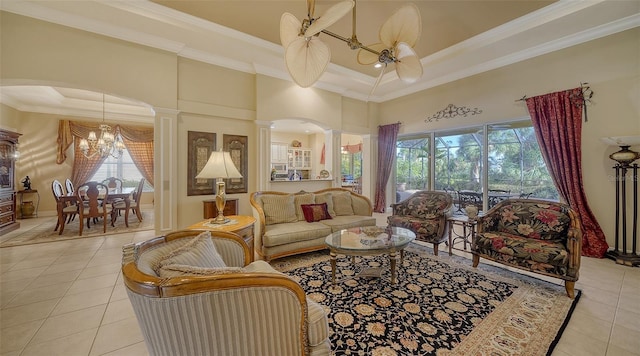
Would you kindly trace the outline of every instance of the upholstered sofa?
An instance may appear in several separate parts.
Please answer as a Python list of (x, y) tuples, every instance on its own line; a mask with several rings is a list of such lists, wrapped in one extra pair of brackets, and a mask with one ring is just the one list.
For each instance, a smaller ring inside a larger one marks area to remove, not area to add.
[(564, 280), (567, 294), (570, 298), (574, 298), (574, 286), (579, 277), (582, 237), (582, 231), (579, 217), (575, 211), (566, 204), (542, 200), (526, 199), (509, 199), (499, 203), (478, 219), (477, 231), (472, 242), (473, 266), (477, 267), (481, 257), (509, 266), (548, 276), (556, 277)]
[[(255, 228), (255, 249), (259, 256), (266, 261), (290, 255), (319, 250), (327, 248), (324, 239), (333, 232), (348, 228), (362, 226), (376, 226), (376, 220), (372, 215), (373, 210), (371, 201), (366, 197), (343, 188), (329, 188), (323, 190), (312, 192), (287, 193), (274, 191), (262, 191), (251, 193), (250, 198), (253, 214), (257, 221)], [(325, 214), (315, 214), (313, 219), (306, 219), (302, 206), (318, 208), (322, 204), (326, 204)]]
[[(122, 273), (127, 292), (142, 331), (143, 337), (150, 355), (330, 355), (329, 328), (326, 313), (320, 305), (307, 298), (301, 286), (284, 274), (276, 271), (265, 261), (251, 262), (250, 250), (241, 237), (235, 233), (187, 230), (175, 232), (143, 242), (124, 246)], [(227, 266), (219, 268), (202, 268), (202, 261), (219, 259)]]
[(447, 239), (447, 217), (451, 214), (452, 206), (452, 198), (447, 192), (419, 190), (399, 203), (392, 204), (392, 215), (387, 218), (388, 225), (391, 226), (407, 228), (416, 234), (416, 240), (433, 244), (434, 255), (438, 255), (438, 248), (439, 244)]

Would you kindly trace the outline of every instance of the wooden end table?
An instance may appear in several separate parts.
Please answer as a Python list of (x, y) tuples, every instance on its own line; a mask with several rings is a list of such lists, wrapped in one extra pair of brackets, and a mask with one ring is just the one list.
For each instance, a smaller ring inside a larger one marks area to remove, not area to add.
[(224, 217), (230, 219), (229, 223), (221, 224), (212, 224), (209, 222), (213, 219), (207, 219), (188, 227), (191, 230), (214, 231), (219, 231), (232, 232), (240, 235), (248, 246), (252, 262), (254, 259), (254, 225), (256, 220), (253, 216), (236, 215), (226, 216)]

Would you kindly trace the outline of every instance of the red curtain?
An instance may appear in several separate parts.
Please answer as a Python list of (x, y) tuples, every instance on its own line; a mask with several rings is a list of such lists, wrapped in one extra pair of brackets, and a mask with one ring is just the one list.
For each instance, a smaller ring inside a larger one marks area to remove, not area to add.
[(581, 165), (581, 136), (583, 100), (582, 87), (569, 90), (538, 96), (526, 99), (526, 103), (530, 114), (542, 154), (548, 169), (562, 200), (568, 203), (580, 216), (583, 229), (583, 236), (582, 255), (592, 257), (602, 258), (608, 249), (608, 245), (603, 232), (588, 204), (584, 192)]
[(377, 162), (378, 170), (376, 178), (376, 190), (374, 207), (373, 211), (381, 213), (385, 212), (386, 200), (386, 188), (393, 164), (395, 158), (397, 138), (400, 126), (400, 123), (396, 123), (388, 125), (379, 126), (378, 131), (378, 158)]

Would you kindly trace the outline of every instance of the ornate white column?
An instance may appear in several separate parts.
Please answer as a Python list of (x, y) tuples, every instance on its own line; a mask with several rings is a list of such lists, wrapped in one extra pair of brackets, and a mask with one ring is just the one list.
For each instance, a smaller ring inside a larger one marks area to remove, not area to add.
[(332, 187), (341, 187), (341, 131), (335, 130), (325, 130), (325, 166), (330, 172), (332, 179)]
[(362, 190), (362, 194), (370, 198), (372, 197), (373, 185), (375, 181), (375, 176), (373, 168), (374, 162), (377, 162), (377, 158), (373, 163), (371, 158), (377, 150), (377, 148), (375, 151), (373, 145), (374, 141), (377, 145), (377, 141), (372, 140), (371, 135), (362, 135), (362, 174), (361, 178)]
[(258, 191), (270, 190), (271, 160), (271, 127), (270, 129), (271, 122), (255, 120), (257, 133), (256, 135), (257, 139), (257, 150), (258, 148), (256, 172), (258, 173), (257, 179), (257, 185)]
[(178, 151), (177, 132), (178, 110), (154, 107), (155, 114), (154, 125), (154, 219), (156, 237), (177, 229), (178, 175), (177, 153)]

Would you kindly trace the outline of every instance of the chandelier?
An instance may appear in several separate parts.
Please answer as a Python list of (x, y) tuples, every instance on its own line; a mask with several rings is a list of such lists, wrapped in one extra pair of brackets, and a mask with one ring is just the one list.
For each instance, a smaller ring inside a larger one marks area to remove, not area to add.
[(115, 134), (111, 132), (111, 126), (105, 124), (105, 96), (103, 93), (102, 123), (99, 127), (100, 131), (100, 135), (98, 138), (95, 131), (90, 131), (88, 138), (83, 138), (80, 140), (79, 147), (81, 151), (86, 158), (92, 158), (96, 156), (104, 158), (111, 156), (117, 159), (121, 157), (125, 148), (123, 140), (119, 133)]
[[(379, 33), (379, 43), (371, 44), (366, 46), (359, 42), (356, 35), (356, 0), (344, 0), (332, 6), (322, 16), (314, 17), (315, 0), (307, 0), (307, 18), (301, 22), (292, 14), (286, 12), (282, 15), (280, 25), (280, 34), (281, 42), (285, 50), (285, 64), (294, 82), (302, 87), (309, 87), (317, 81), (326, 69), (330, 61), (330, 48), (318, 38), (321, 33), (345, 42), (351, 50), (359, 50), (357, 56), (357, 63), (364, 65), (370, 65), (375, 64), (375, 68), (383, 68), (380, 73), (370, 93), (376, 89), (388, 65), (393, 63), (398, 77), (404, 82), (408, 84), (416, 82), (423, 75), (423, 69), (419, 58), (413, 49), (421, 34), (421, 19), (419, 9), (413, 4), (406, 4), (394, 12), (381, 27)], [(352, 37), (341, 36), (326, 29), (348, 13), (352, 11)]]

